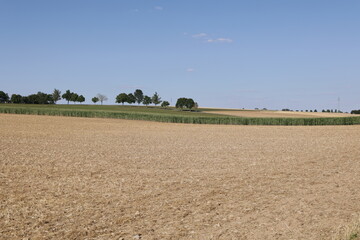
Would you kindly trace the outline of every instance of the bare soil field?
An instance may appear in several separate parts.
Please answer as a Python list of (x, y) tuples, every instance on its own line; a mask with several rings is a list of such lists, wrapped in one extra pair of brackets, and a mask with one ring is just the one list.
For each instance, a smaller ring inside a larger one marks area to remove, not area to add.
[(250, 110), (246, 110), (244, 111), (210, 111), (206, 113), (208, 113), (225, 115), (243, 117), (249, 117), (270, 118), (316, 118), (337, 117), (354, 117), (354, 115), (345, 113), (334, 113), (312, 112), (301, 112), (279, 111), (272, 111)]
[(193, 125), (107, 119), (77, 118), (0, 114), (0, 239), (316, 239), (331, 239), (340, 226), (350, 224), (360, 212), (360, 126), (249, 126)]

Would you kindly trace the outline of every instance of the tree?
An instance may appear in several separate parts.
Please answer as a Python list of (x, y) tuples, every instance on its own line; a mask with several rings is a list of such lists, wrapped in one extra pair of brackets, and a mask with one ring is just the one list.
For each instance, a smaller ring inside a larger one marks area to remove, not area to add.
[(61, 91), (57, 89), (54, 89), (53, 93), (52, 94), (52, 98), (55, 104), (57, 104), (55, 103), (61, 99)]
[(92, 100), (92, 101), (95, 105), (99, 100), (99, 98), (97, 97), (93, 97)]
[(35, 94), (36, 100), (38, 104), (50, 104), (54, 103), (53, 99), (51, 94), (47, 94), (42, 92), (37, 92), (39, 93)]
[(78, 96), (77, 101), (81, 103), (85, 101), (85, 97), (83, 95), (79, 95), (81, 96)]
[(165, 107), (165, 108), (169, 106), (171, 104), (167, 101), (163, 101), (161, 105), (161, 107)]
[(193, 99), (189, 98), (186, 100), (185, 106), (189, 109), (191, 110), (195, 105), (195, 103)]
[(193, 108), (197, 105), (196, 104), (193, 99), (189, 98), (179, 98), (176, 103), (176, 108), (180, 108), (183, 109), (185, 107), (191, 110)]
[(29, 101), (29, 97), (27, 96), (23, 96), (22, 98), (22, 102), (26, 104), (27, 104), (31, 103)]
[(62, 96), (62, 98), (66, 100), (68, 103), (68, 105), (71, 100), (72, 95), (73, 93), (69, 90), (67, 90)]
[(11, 98), (11, 102), (15, 104), (23, 103), (23, 99), (21, 95), (17, 94), (12, 94)]
[(71, 96), (70, 101), (74, 102), (74, 103), (78, 101), (78, 96), (79, 98), (78, 94), (74, 93), (72, 93)]
[(27, 98), (23, 97), (23, 101), (24, 103), (35, 104), (53, 104), (54, 102), (52, 96), (52, 94), (48, 94), (41, 92), (36, 93), (38, 94), (32, 94), (26, 97)]
[(39, 92), (35, 95), (37, 95), (39, 105), (40, 104), (53, 104), (54, 102), (52, 94), (42, 93), (44, 92)]
[(135, 99), (136, 97), (136, 102), (139, 104), (143, 102), (144, 96), (143, 92), (141, 91), (143, 90), (137, 89), (136, 89), (134, 93)]
[(177, 101), (175, 106), (177, 107), (175, 108), (181, 108), (182, 109), (186, 104), (186, 100), (188, 99), (184, 98), (179, 98)]
[(152, 97), (152, 103), (156, 104), (155, 105), (156, 107), (156, 105), (161, 103), (162, 102), (160, 97), (156, 91)]
[(98, 101), (102, 102), (101, 103), (102, 106), (103, 104), (103, 102), (108, 100), (107, 96), (99, 93), (100, 94), (97, 94)]
[(128, 94), (127, 103), (131, 104), (136, 102), (136, 97), (131, 93)]
[(150, 97), (146, 95), (145, 95), (143, 100), (143, 104), (147, 106), (152, 103), (152, 101)]
[(120, 103), (125, 104), (123, 103), (127, 102), (128, 95), (125, 93), (119, 93), (121, 94), (117, 95), (116, 99), (116, 103)]
[(10, 100), (8, 94), (2, 91), (0, 91), (0, 103), (5, 103), (9, 101)]
[(37, 95), (36, 94), (32, 94), (28, 96), (28, 103), (31, 104), (39, 104), (39, 100)]

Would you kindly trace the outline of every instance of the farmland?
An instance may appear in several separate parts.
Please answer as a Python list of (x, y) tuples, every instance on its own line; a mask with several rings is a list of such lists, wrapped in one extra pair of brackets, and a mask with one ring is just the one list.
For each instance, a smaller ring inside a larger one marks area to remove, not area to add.
[(41, 116), (0, 114), (0, 239), (201, 239), (331, 239), (340, 226), (352, 224), (360, 210), (359, 176), (360, 166), (360, 126), (242, 126), (181, 124), (94, 118), (74, 118), (59, 116)]
[(281, 111), (259, 110), (228, 110), (226, 111), (218, 109), (215, 109), (211, 111), (203, 111), (206, 113), (225, 115), (232, 116), (242, 117), (263, 118), (329, 118), (350, 117), (354, 117), (354, 115), (346, 113), (338, 113), (316, 112), (303, 112), (285, 111)]
[(226, 109), (199, 109), (196, 111), (184, 111), (174, 108), (146, 107), (140, 106), (114, 106), (110, 105), (106, 106), (92, 105), (54, 105), (24, 104), (0, 104), (0, 113), (41, 115), (81, 117), (96, 118), (109, 118), (154, 121), (160, 122), (181, 123), (210, 124), (235, 125), (347, 125), (360, 124), (360, 117), (355, 115), (348, 114), (328, 113), (307, 113), (287, 112), (242, 110)]

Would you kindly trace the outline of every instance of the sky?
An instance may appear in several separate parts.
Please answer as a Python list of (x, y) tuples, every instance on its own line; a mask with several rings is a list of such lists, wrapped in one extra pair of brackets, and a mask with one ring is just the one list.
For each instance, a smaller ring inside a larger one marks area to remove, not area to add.
[(360, 1), (356, 0), (202, 0), (6, 0), (0, 0), (0, 90), (13, 94), (27, 95), (40, 91), (50, 93), (56, 88), (64, 92), (69, 89), (85, 96), (87, 104), (98, 93), (106, 94), (109, 99), (105, 104), (115, 104), (115, 96), (123, 92), (129, 93), (139, 89), (150, 96), (156, 91), (173, 105), (179, 97), (193, 98), (201, 107), (291, 109), (338, 109), (349, 111), (360, 108)]

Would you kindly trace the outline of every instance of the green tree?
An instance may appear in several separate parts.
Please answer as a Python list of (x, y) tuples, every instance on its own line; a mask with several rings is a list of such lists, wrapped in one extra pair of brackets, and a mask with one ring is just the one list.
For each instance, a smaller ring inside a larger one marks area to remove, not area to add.
[(54, 89), (53, 93), (52, 94), (52, 98), (55, 104), (56, 104), (57, 101), (61, 100), (61, 91), (57, 89)]
[(81, 96), (78, 96), (77, 101), (81, 103), (85, 101), (85, 97), (83, 95), (79, 95)]
[(159, 96), (157, 92), (156, 91), (152, 97), (152, 103), (156, 104), (155, 105), (156, 107), (156, 105), (161, 103), (162, 101), (161, 102), (161, 97)]
[(9, 101), (10, 99), (7, 93), (6, 93), (2, 91), (0, 91), (0, 103), (5, 103)]
[(165, 107), (165, 108), (169, 106), (171, 104), (167, 101), (164, 101), (161, 103), (161, 107)]
[(130, 93), (128, 94), (127, 103), (131, 104), (136, 102), (136, 96), (135, 98), (134, 94)]
[(121, 94), (117, 95), (116, 99), (116, 103), (120, 103), (125, 104), (123, 103), (127, 102), (128, 95), (125, 93), (119, 93)]
[(179, 98), (176, 103), (176, 108), (180, 108), (183, 109), (185, 107), (189, 109), (190, 110), (196, 106), (198, 105), (194, 102), (194, 100), (190, 98)]
[(92, 100), (92, 101), (95, 105), (99, 100), (99, 98), (97, 97), (93, 97)]
[(97, 93), (97, 97), (98, 99), (101, 103), (102, 106), (103, 104), (103, 102), (108, 100), (107, 96), (99, 93), (98, 95)]
[(39, 100), (37, 95), (35, 94), (30, 94), (32, 95), (28, 95), (28, 103), (31, 104), (39, 104)]
[(152, 100), (149, 96), (145, 95), (143, 100), (143, 104), (147, 106), (152, 103)]
[(72, 95), (73, 93), (69, 90), (67, 90), (62, 96), (62, 98), (66, 100), (68, 103), (68, 105), (71, 100)]
[(11, 98), (11, 102), (15, 104), (23, 103), (23, 97), (21, 95), (17, 94), (12, 94)]
[(195, 103), (193, 99), (189, 98), (186, 100), (185, 106), (189, 109), (191, 110), (195, 105)]
[(181, 108), (181, 109), (185, 107), (186, 105), (187, 98), (179, 98), (178, 100), (177, 98), (176, 106), (175, 104), (176, 108)]
[(28, 98), (24, 99), (23, 97), (23, 101), (24, 103), (35, 104), (53, 104), (54, 102), (51, 94), (47, 94), (42, 92), (38, 92), (37, 94), (32, 94), (26, 97)]
[(51, 94), (43, 93), (44, 92), (39, 92), (35, 95), (37, 98), (38, 105), (39, 104), (52, 104), (54, 103), (53, 98)]
[(139, 104), (143, 102), (144, 98), (144, 94), (143, 94), (142, 90), (138, 89), (136, 89), (134, 93), (135, 99), (136, 97), (136, 102)]
[(74, 102), (75, 104), (78, 100), (79, 95), (75, 93), (72, 93), (71, 96), (70, 101)]

